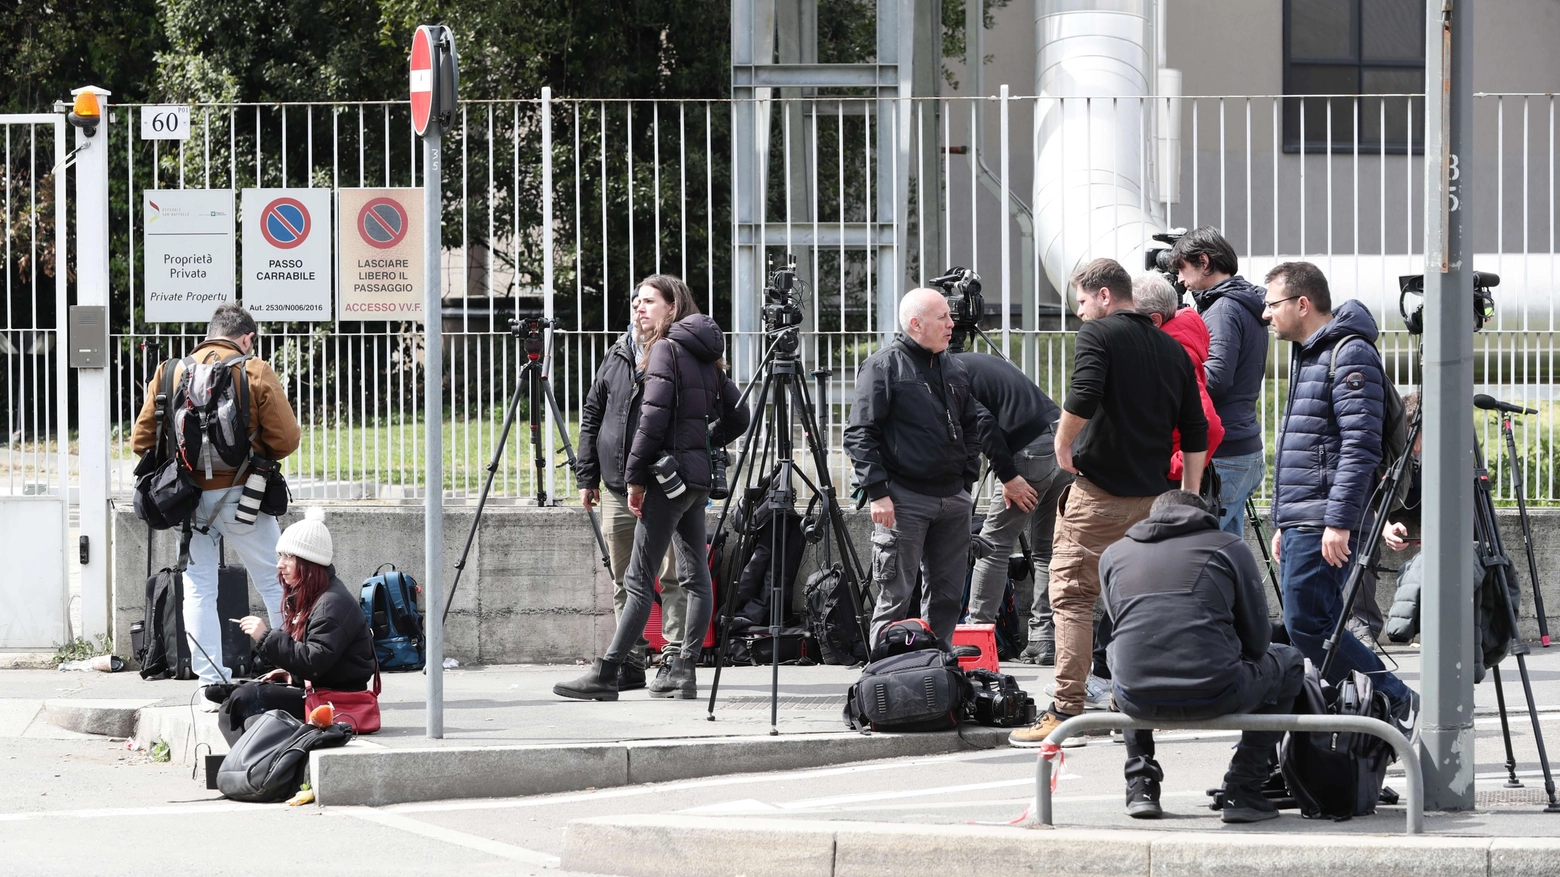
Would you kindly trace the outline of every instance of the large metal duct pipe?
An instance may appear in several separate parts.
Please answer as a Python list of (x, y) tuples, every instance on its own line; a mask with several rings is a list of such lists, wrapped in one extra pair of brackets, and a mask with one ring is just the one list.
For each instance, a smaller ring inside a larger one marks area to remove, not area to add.
[(1155, 85), (1155, 0), (1036, 0), (1037, 93), (1040, 97), (1036, 125), (1035, 214), (1040, 255), (1047, 276), (1066, 302), (1070, 297), (1068, 277), (1091, 258), (1107, 256), (1120, 260), (1130, 271), (1142, 270), (1144, 246), (1150, 235), (1163, 230), (1150, 186), (1155, 108), (1149, 97)]

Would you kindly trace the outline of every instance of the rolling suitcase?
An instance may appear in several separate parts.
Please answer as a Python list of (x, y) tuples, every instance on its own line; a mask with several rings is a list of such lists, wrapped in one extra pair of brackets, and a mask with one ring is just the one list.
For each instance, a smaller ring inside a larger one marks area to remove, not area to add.
[(234, 680), (251, 678), (255, 675), (253, 642), (232, 620), (252, 614), (247, 569), (241, 564), (227, 565), (225, 558), (225, 540), (219, 540), (217, 609), (222, 631), (222, 661)]

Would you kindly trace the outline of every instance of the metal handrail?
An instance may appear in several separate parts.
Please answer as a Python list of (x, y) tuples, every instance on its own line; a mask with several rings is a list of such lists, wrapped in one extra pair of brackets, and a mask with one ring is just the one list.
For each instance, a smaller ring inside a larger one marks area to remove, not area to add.
[[(1384, 721), (1359, 716), (1238, 714), (1200, 721), (1178, 721), (1135, 719), (1117, 711), (1079, 715), (1064, 721), (1044, 741), (1059, 748), (1067, 738), (1083, 732), (1116, 728), (1142, 730), (1352, 732), (1370, 734), (1391, 744), (1404, 771), (1406, 784), (1406, 834), (1423, 834), (1423, 783), (1420, 764), (1414, 748), (1400, 732)], [(1039, 824), (1052, 825), (1051, 786), (1052, 761), (1043, 755), (1037, 759), (1034, 816)]]

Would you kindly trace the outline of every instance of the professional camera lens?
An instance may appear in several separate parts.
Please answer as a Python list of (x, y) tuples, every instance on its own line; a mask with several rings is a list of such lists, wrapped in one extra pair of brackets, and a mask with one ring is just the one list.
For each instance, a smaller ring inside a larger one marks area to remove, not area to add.
[(711, 483), (710, 498), (717, 500), (725, 500), (730, 494), (727, 478), (728, 458), (727, 451), (723, 448), (717, 448), (711, 452)]
[(677, 470), (676, 460), (670, 454), (663, 454), (650, 468), (665, 495), (669, 498), (677, 498), (685, 492), (686, 486)]
[(235, 511), (235, 519), (239, 524), (252, 525), (256, 522), (274, 464), (270, 461), (255, 455), (251, 460), (250, 471), (244, 483), (241, 496)]

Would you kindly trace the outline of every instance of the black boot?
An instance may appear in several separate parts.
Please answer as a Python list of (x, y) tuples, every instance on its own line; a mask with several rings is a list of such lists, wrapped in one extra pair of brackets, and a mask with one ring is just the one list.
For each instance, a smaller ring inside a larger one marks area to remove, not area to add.
[(571, 681), (557, 684), (553, 687), (554, 694), (568, 698), (584, 700), (614, 701), (618, 700), (618, 674), (623, 663), (600, 658), (593, 661), (589, 669), (581, 676)]
[(1126, 812), (1130, 817), (1138, 819), (1158, 819), (1164, 814), (1160, 802), (1160, 782), (1148, 776), (1137, 776), (1128, 781), (1126, 793)]
[(657, 684), (650, 688), (651, 696), (665, 698), (694, 699), (698, 697), (695, 672), (696, 659), (680, 656), (667, 658), (670, 667), (664, 679), (657, 678)]

